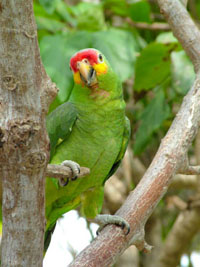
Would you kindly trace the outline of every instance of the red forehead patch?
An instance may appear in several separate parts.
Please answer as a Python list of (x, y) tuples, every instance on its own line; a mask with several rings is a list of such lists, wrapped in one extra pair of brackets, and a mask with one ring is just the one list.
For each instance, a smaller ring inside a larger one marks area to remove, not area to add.
[(98, 61), (98, 52), (94, 49), (83, 49), (85, 50), (81, 50), (71, 57), (70, 61), (70, 65), (71, 69), (75, 72), (77, 71), (77, 62), (83, 60), (81, 59), (87, 58), (91, 65), (92, 65), (96, 63), (97, 65)]

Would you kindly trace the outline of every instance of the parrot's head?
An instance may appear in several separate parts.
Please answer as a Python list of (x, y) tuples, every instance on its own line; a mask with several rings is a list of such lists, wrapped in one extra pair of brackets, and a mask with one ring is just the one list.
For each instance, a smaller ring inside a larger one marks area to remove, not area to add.
[(103, 80), (102, 79), (102, 76), (105, 76), (110, 68), (110, 67), (103, 54), (99, 51), (95, 49), (89, 48), (87, 49), (81, 50), (79, 51), (71, 57), (70, 62), (70, 69), (72, 70), (74, 78), (74, 82), (77, 84), (83, 84), (81, 85), (86, 86), (89, 88), (98, 88), (99, 81)]

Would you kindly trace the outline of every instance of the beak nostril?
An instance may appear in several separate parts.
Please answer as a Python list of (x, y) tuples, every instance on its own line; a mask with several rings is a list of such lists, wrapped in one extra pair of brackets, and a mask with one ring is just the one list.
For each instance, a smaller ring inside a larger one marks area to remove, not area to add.
[(80, 67), (80, 62), (78, 60), (77, 65), (77, 69), (81, 68)]
[(80, 75), (80, 77), (82, 81), (86, 86), (90, 87), (94, 84), (97, 83), (96, 73), (95, 69), (91, 66), (88, 60), (88, 59), (85, 58), (80, 61), (77, 61), (76, 66), (78, 71)]

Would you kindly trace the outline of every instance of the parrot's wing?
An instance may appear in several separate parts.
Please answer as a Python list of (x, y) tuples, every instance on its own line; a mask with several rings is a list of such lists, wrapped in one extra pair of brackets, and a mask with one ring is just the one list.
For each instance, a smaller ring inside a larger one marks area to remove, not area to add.
[(72, 130), (72, 128), (76, 120), (77, 116), (77, 112), (75, 106), (70, 102), (66, 102), (58, 107), (46, 117), (46, 126), (48, 134), (50, 139), (51, 151), (51, 158), (53, 155), (57, 144), (66, 139), (70, 134)]
[(123, 137), (121, 149), (111, 169), (104, 182), (105, 183), (107, 179), (113, 175), (119, 166), (124, 156), (125, 152), (127, 148), (130, 137), (130, 131), (131, 133), (130, 126), (130, 122), (128, 118), (126, 116), (125, 118), (125, 125)]

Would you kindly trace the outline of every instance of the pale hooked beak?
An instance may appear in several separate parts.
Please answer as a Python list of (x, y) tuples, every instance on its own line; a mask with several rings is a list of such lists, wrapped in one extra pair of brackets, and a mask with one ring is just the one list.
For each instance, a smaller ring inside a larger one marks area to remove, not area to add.
[(97, 83), (96, 75), (96, 71), (94, 69), (89, 63), (84, 61), (84, 60), (77, 62), (77, 67), (79, 71), (81, 79), (85, 84), (85, 85), (89, 87), (92, 86)]

